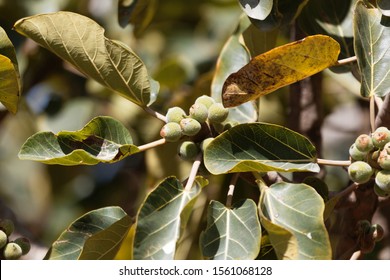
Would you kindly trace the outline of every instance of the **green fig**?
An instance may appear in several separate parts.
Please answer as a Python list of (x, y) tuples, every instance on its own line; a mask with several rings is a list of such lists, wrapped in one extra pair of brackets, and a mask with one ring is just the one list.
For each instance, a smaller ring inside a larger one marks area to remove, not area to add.
[(356, 161), (351, 164), (348, 168), (348, 172), (350, 179), (354, 182), (358, 184), (362, 184), (368, 182), (372, 175), (373, 175), (374, 171), (370, 165), (365, 162), (361, 161)]
[(170, 122), (166, 124), (165, 124), (160, 131), (160, 136), (166, 139), (166, 141), (171, 142), (175, 142), (179, 140), (182, 136), (182, 130), (179, 124), (174, 122)]
[(22, 251), (21, 247), (17, 244), (13, 242), (9, 242), (4, 248), (4, 249), (3, 253), (6, 260), (15, 260), (19, 259), (22, 255)]
[(190, 118), (186, 118), (180, 121), (180, 126), (183, 134), (189, 136), (193, 136), (197, 134), (201, 129), (202, 126), (201, 125), (197, 120)]

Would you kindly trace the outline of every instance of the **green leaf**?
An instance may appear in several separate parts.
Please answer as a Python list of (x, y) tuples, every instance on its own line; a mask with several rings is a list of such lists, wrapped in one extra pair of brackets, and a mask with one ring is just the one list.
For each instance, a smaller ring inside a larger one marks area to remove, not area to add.
[(16, 55), (14, 47), (3, 28), (0, 27), (0, 101), (10, 112), (15, 113), (17, 112), (21, 89), (21, 84), (20, 77)]
[(217, 174), (254, 171), (259, 172), (276, 171), (291, 172), (304, 171), (319, 172), (319, 167), (316, 163), (316, 151), (314, 147), (307, 138), (293, 131), (281, 126), (264, 123), (251, 123), (238, 125), (226, 131), (214, 139), (206, 148), (204, 154), (204, 162), (207, 169), (213, 174)]
[(157, 9), (157, 4), (158, 4), (156, 0), (141, 0), (143, 1), (135, 0), (119, 0), (118, 3), (118, 20), (121, 27), (126, 27), (129, 23), (133, 25), (136, 36), (141, 35), (143, 31), (144, 31), (151, 21)]
[(389, 56), (390, 46), (388, 38), (390, 37), (390, 19), (382, 16), (381, 12), (377, 9), (371, 7), (367, 7), (362, 1), (359, 1), (356, 6), (355, 10), (354, 25), (354, 32), (355, 36), (354, 41), (354, 46), (362, 79), (361, 84), (361, 96), (368, 97), (376, 95), (382, 98), (390, 92), (390, 54)]
[(120, 42), (114, 41), (104, 37), (104, 29), (94, 21), (84, 16), (75, 13), (67, 12), (58, 12), (49, 14), (42, 14), (21, 19), (15, 23), (14, 29), (21, 34), (30, 38), (71, 64), (84, 74), (89, 77), (94, 79), (103, 85), (117, 92), (129, 100), (141, 106), (145, 106), (151, 104), (156, 96), (152, 96), (151, 91), (150, 79), (145, 66), (139, 57), (127, 46)]
[[(269, 224), (262, 224), (269, 228), (273, 227), (278, 230), (267, 230), (270, 236), (271, 243), (278, 248), (277, 254), (284, 257), (296, 259), (331, 259), (331, 248), (329, 238), (323, 220), (324, 202), (320, 195), (311, 187), (305, 184), (295, 184), (282, 182), (274, 184), (268, 188), (262, 189), (259, 207), (264, 220)], [(293, 238), (282, 238), (282, 236), (289, 237), (288, 233), (292, 234)], [(280, 251), (284, 247), (286, 252)], [(275, 243), (275, 238), (277, 238), (278, 243)], [(280, 230), (281, 234), (276, 232)], [(276, 234), (276, 237), (271, 235)]]
[(143, 259), (170, 260), (174, 259), (176, 245), (187, 222), (194, 203), (201, 190), (208, 182), (201, 177), (197, 177), (196, 181), (190, 190), (185, 190), (181, 182), (174, 177), (168, 177), (157, 186), (147, 197), (141, 206), (137, 218), (137, 223), (133, 249), (133, 259)]
[(226, 80), (223, 86), (222, 95), (223, 103), (225, 107), (233, 107), (258, 98), (274, 91), (280, 88), (294, 83), (319, 72), (329, 67), (337, 64), (340, 47), (336, 41), (330, 37), (322, 35), (313, 35), (305, 38), (299, 41), (293, 42), (276, 48), (255, 57), (247, 64), (238, 71), (230, 75)]
[(384, 16), (390, 17), (390, 2), (387, 0), (377, 0), (377, 5), (380, 10)]
[[(217, 102), (221, 102), (221, 93), (224, 82), (229, 75), (237, 71), (247, 63), (250, 61), (250, 55), (246, 47), (241, 44), (240, 39), (243, 33), (248, 27), (250, 23), (247, 17), (242, 17), (233, 35), (228, 40), (221, 51), (217, 61), (216, 68), (211, 86), (211, 95)], [(246, 123), (255, 121), (257, 118), (257, 111), (253, 103), (248, 103), (233, 108), (229, 108), (229, 114), (227, 122), (231, 122)]]
[(92, 120), (82, 129), (74, 132), (62, 131), (57, 134), (50, 132), (38, 132), (26, 140), (19, 153), (19, 158), (23, 160), (33, 160), (48, 164), (73, 165), (93, 165), (101, 162), (108, 163), (112, 163), (120, 160), (139, 151), (137, 147), (132, 144), (132, 139), (128, 130), (118, 121), (110, 117), (97, 117)]
[(70, 260), (87, 259), (91, 260), (104, 259), (113, 259), (127, 233), (131, 226), (131, 219), (120, 207), (107, 207), (92, 211), (84, 215), (72, 223), (60, 236), (52, 245), (45, 258), (51, 260)]
[(208, 259), (219, 260), (255, 259), (259, 253), (261, 241), (261, 228), (258, 217), (256, 204), (251, 200), (247, 199), (236, 203), (230, 209), (217, 201), (212, 201), (208, 208), (207, 227), (205, 231), (201, 233), (200, 240), (201, 248), (203, 256)]
[(264, 20), (270, 13), (272, 10), (273, 4), (273, 0), (239, 0), (240, 5), (243, 10), (249, 17), (260, 20)]

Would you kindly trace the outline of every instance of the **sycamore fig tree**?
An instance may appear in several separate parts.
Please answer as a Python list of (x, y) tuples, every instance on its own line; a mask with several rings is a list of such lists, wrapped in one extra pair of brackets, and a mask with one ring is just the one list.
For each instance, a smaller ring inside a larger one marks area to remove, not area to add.
[[(50, 165), (76, 166), (103, 164), (107, 166), (155, 149), (165, 149), (171, 153), (161, 165), (174, 165), (179, 155), (181, 165), (190, 164), (185, 177), (171, 176), (163, 178), (141, 197), (136, 213), (131, 214), (117, 205), (102, 207), (86, 213), (70, 224), (51, 245), (44, 259), (172, 259), (179, 258), (226, 259), (340, 259), (359, 258), (373, 251), (386, 233), (379, 224), (372, 224), (373, 213), (380, 203), (386, 203), (390, 194), (390, 133), (389, 129), (390, 55), (390, 17), (385, 1), (322, 0), (278, 1), (232, 1), (240, 16), (235, 17), (236, 27), (221, 49), (209, 74), (209, 82), (202, 92), (191, 96), (186, 106), (171, 102), (161, 81), (173, 82), (183, 71), (169, 64), (156, 76), (147, 62), (125, 43), (107, 37), (102, 26), (89, 17), (68, 11), (40, 14), (22, 18), (14, 24), (13, 30), (33, 41), (59, 58), (74, 72), (107, 88), (110, 93), (120, 95), (125, 105), (132, 103), (143, 110), (143, 114), (159, 121), (146, 129), (155, 136), (151, 142), (139, 143), (136, 130), (110, 115), (97, 115), (78, 130), (38, 131), (29, 137), (20, 148), (18, 158)], [(323, 158), (322, 151), (322, 81), (323, 72), (338, 77), (349, 73), (360, 86), (360, 101), (368, 106), (367, 130), (356, 135), (341, 159)], [(16, 53), (4, 30), (0, 30), (0, 101), (13, 115), (26, 108)], [(134, 1), (127, 7), (124, 1), (119, 1), (120, 25), (132, 24), (135, 37), (142, 41), (142, 33), (153, 25), (157, 4), (164, 6), (166, 1)], [(266, 121), (261, 105), (268, 96), (289, 96), (283, 101), (287, 120), (283, 125)], [(16, 241), (11, 242), (2, 228), (2, 258), (18, 258), (27, 252)], [(347, 176), (344, 186), (337, 191), (324, 179), (330, 166)]]

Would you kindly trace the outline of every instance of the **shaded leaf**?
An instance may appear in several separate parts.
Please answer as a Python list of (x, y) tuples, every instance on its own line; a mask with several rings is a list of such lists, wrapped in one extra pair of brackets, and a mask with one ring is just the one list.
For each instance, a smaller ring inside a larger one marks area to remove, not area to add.
[(261, 227), (258, 218), (256, 204), (251, 200), (247, 199), (234, 204), (231, 209), (216, 201), (211, 201), (208, 208), (207, 227), (200, 237), (200, 241), (202, 253), (205, 258), (217, 260), (255, 259), (260, 251), (261, 235)]
[(138, 56), (127, 46), (120, 42), (108, 39), (104, 35), (104, 29), (94, 21), (84, 16), (75, 13), (67, 12), (58, 12), (49, 14), (42, 14), (21, 19), (15, 23), (14, 29), (21, 34), (32, 39), (42, 46), (46, 48), (74, 66), (81, 72), (87, 76), (94, 79), (103, 85), (117, 92), (129, 100), (141, 106), (146, 106), (153, 102), (155, 97), (151, 93), (151, 86), (146, 67)]
[(377, 5), (380, 10), (384, 16), (390, 17), (390, 2), (387, 0), (377, 0)]
[(222, 99), (225, 107), (233, 107), (265, 95), (280, 88), (298, 81), (315, 74), (327, 68), (336, 64), (340, 50), (339, 44), (330, 37), (322, 35), (308, 36), (302, 40), (287, 44), (273, 49), (252, 59), (249, 63), (236, 72), (230, 75), (225, 82), (222, 91)]
[(247, 172), (254, 171), (258, 172), (277, 171), (291, 172), (302, 171), (306, 171), (319, 172), (319, 167), (316, 163), (316, 151), (314, 147), (307, 138), (293, 131), (281, 126), (263, 123), (251, 123), (238, 125), (226, 131), (214, 139), (206, 148), (204, 154), (204, 160), (206, 168), (213, 174), (218, 174), (238, 172)]
[[(356, 0), (311, 0), (304, 8), (301, 14), (297, 20), (300, 28), (308, 35), (321, 34), (329, 36), (336, 40), (341, 46), (339, 59), (347, 58), (355, 55), (353, 45), (353, 11)], [(330, 69), (339, 72), (351, 71), (351, 64), (341, 66), (333, 67)]]
[(170, 260), (174, 259), (175, 253), (176, 245), (187, 222), (194, 203), (201, 190), (208, 182), (201, 177), (197, 177), (196, 181), (190, 190), (185, 190), (181, 182), (174, 177), (168, 177), (157, 186), (147, 197), (141, 206), (137, 218), (137, 223), (134, 241), (133, 254), (133, 259), (150, 259), (161, 260), (165, 259)]
[(84, 215), (72, 223), (60, 236), (52, 245), (45, 258), (51, 260), (70, 260), (87, 259), (91, 260), (104, 259), (113, 259), (127, 233), (131, 226), (131, 218), (119, 207), (107, 207), (92, 211)]
[(359, 1), (356, 6), (355, 10), (354, 25), (354, 31), (355, 35), (354, 42), (355, 52), (358, 60), (358, 64), (361, 74), (361, 96), (368, 97), (376, 95), (380, 97), (387, 95), (390, 91), (390, 46), (388, 40), (390, 36), (390, 18), (383, 18), (381, 12), (377, 9), (368, 7), (361, 1)]
[[(269, 228), (273, 227), (272, 231), (267, 230), (269, 234), (271, 242), (278, 250), (278, 256), (296, 259), (331, 259), (331, 248), (329, 238), (323, 221), (324, 201), (312, 187), (304, 184), (295, 184), (282, 182), (274, 184), (268, 188), (262, 190), (259, 207), (263, 216), (262, 223), (265, 221), (264, 226)], [(291, 233), (294, 238), (287, 238)], [(283, 246), (287, 251), (282, 253)], [(298, 254), (295, 256), (296, 250)]]
[(261, 20), (254, 18), (250, 18), (252, 23), (258, 28), (263, 31), (269, 31), (281, 26), (291, 24), (299, 15), (302, 9), (309, 1), (307, 0), (297, 0), (293, 1), (289, 0), (279, 0), (277, 1), (271, 1), (275, 3), (273, 3), (271, 11), (265, 19)]
[[(235, 31), (225, 44), (218, 58), (214, 75), (211, 86), (211, 95), (217, 102), (221, 102), (221, 93), (224, 81), (232, 73), (237, 71), (247, 63), (250, 61), (250, 55), (246, 47), (241, 44), (240, 39), (242, 34), (250, 24), (249, 20), (245, 17), (242, 17)], [(255, 106), (251, 102), (246, 104), (243, 104), (234, 108), (229, 108), (229, 114), (227, 122), (232, 121), (242, 123), (254, 122), (257, 118), (257, 112)]]
[(240, 5), (243, 10), (249, 17), (260, 20), (264, 20), (270, 13), (272, 9), (274, 0), (239, 0)]
[(39, 132), (29, 137), (23, 145), (19, 153), (19, 158), (23, 160), (33, 160), (48, 164), (73, 165), (93, 165), (101, 162), (108, 163), (112, 163), (120, 160), (139, 151), (137, 147), (132, 144), (132, 138), (128, 130), (118, 121), (110, 117), (97, 117), (92, 120), (82, 129), (74, 132), (65, 131), (61, 131), (57, 134), (50, 132)]
[[(279, 30), (275, 29), (270, 31), (262, 31), (257, 28), (252, 24), (243, 32), (243, 38), (246, 46), (250, 51), (252, 58), (258, 55), (266, 52), (270, 50), (276, 46)], [(248, 60), (245, 64), (249, 62)], [(235, 71), (240, 70), (236, 69)]]
[(3, 28), (0, 27), (0, 101), (10, 112), (15, 113), (17, 112), (21, 89), (21, 84), (20, 77), (16, 55), (14, 47)]
[(121, 27), (125, 27), (129, 24), (133, 25), (136, 36), (140, 35), (150, 23), (156, 11), (157, 7), (157, 0), (119, 0), (118, 3), (118, 21)]

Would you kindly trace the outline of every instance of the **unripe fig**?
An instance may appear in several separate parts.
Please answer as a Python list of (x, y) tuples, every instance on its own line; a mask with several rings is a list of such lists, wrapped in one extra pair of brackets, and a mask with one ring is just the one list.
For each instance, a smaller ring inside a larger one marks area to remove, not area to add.
[(212, 97), (205, 95), (203, 95), (199, 97), (195, 100), (195, 104), (201, 104), (205, 105), (207, 109), (213, 104), (215, 103), (215, 101)]
[(365, 134), (360, 134), (355, 141), (355, 145), (358, 150), (366, 153), (371, 151), (374, 147), (372, 139), (369, 135)]
[(380, 167), (385, 170), (390, 170), (390, 156), (384, 148), (380, 153), (379, 157), (377, 161)]
[(25, 255), (30, 251), (31, 247), (30, 241), (26, 238), (25, 237), (22, 237), (15, 239), (13, 242), (17, 244), (21, 247), (22, 251), (22, 255)]
[(182, 130), (179, 124), (174, 122), (169, 122), (164, 125), (160, 131), (160, 133), (161, 137), (165, 138), (167, 142), (175, 142), (179, 140), (182, 136)]
[(206, 148), (214, 139), (213, 137), (210, 137), (205, 139), (201, 142), (200, 147), (202, 152), (204, 152), (204, 151)]
[(384, 147), (386, 143), (388, 143), (390, 140), (390, 131), (385, 127), (378, 127), (372, 134), (372, 140), (375, 147), (380, 148), (380, 149)]
[(220, 103), (215, 103), (211, 105), (208, 112), (208, 118), (210, 122), (215, 123), (220, 123), (224, 122), (227, 118), (229, 113), (229, 110), (226, 108)]
[(349, 149), (349, 154), (352, 160), (357, 161), (362, 161), (366, 159), (367, 153), (365, 152), (363, 152), (358, 149), (357, 148), (355, 144), (352, 144)]
[(13, 242), (10, 242), (5, 246), (4, 251), (3, 253), (6, 260), (14, 260), (19, 259), (22, 255), (22, 251), (21, 247), (17, 244)]
[(375, 183), (382, 191), (386, 193), (390, 193), (390, 171), (388, 170), (382, 170), (378, 172), (377, 173), (375, 177)]
[(369, 233), (373, 239), (377, 242), (382, 240), (384, 236), (384, 229), (378, 224), (373, 224), (370, 229), (370, 233)]
[(386, 197), (390, 195), (390, 193), (384, 191), (376, 184), (374, 184), (374, 190), (375, 194), (379, 197)]
[(180, 121), (180, 125), (183, 134), (189, 136), (193, 136), (197, 134), (201, 129), (201, 125), (197, 120), (190, 118), (186, 118)]
[(7, 236), (10, 236), (14, 230), (14, 222), (13, 224), (12, 220), (6, 219), (2, 220), (0, 220), (0, 230), (1, 230), (5, 232)]
[(199, 146), (198, 148), (197, 144), (192, 141), (185, 141), (180, 144), (178, 153), (181, 159), (182, 158), (184, 160), (191, 161), (195, 160), (196, 157), (200, 151)]
[(350, 179), (356, 183), (361, 184), (368, 182), (372, 175), (373, 175), (374, 171), (370, 165), (365, 162), (361, 161), (356, 161), (351, 164), (348, 168), (348, 172)]
[(207, 119), (208, 115), (208, 109), (204, 104), (198, 103), (196, 103), (192, 105), (189, 111), (189, 113), (190, 117), (196, 120), (200, 123), (204, 123)]
[(178, 107), (173, 107), (169, 109), (168, 110), (166, 115), (167, 123), (171, 122), (178, 123), (184, 118), (186, 117), (186, 113), (185, 112), (182, 108)]
[(5, 232), (1, 230), (0, 231), (0, 249), (4, 247), (7, 243), (8, 242), (8, 238)]

